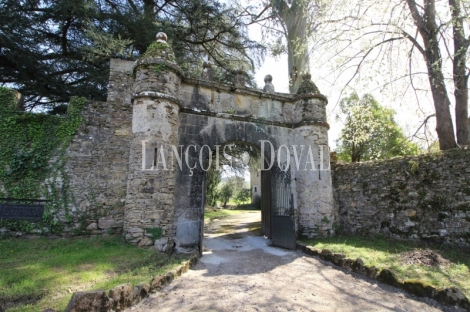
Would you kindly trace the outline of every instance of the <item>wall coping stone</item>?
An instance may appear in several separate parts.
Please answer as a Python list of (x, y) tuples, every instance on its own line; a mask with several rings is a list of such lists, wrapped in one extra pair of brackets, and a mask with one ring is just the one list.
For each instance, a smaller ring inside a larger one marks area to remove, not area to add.
[(298, 123), (288, 123), (276, 121), (267, 120), (267, 119), (244, 116), (233, 114), (219, 112), (215, 112), (190, 108), (186, 108), (182, 107), (179, 113), (185, 113), (195, 115), (199, 115), (211, 117), (215, 117), (225, 119), (229, 119), (239, 121), (250, 122), (260, 124), (262, 124), (295, 129), (304, 126), (309, 126), (311, 125), (325, 127), (329, 130), (330, 126), (327, 122), (319, 121), (302, 121)]
[(134, 93), (131, 98), (133, 100), (136, 98), (141, 98), (145, 97), (154, 99), (157, 98), (168, 100), (177, 104), (181, 107), (181, 102), (175, 97), (174, 96), (163, 93), (152, 91), (141, 91), (143, 92)]
[(314, 98), (321, 99), (328, 104), (328, 100), (326, 96), (319, 94), (310, 93), (298, 95), (294, 94), (280, 93), (267, 93), (262, 90), (255, 89), (249, 88), (238, 88), (232, 85), (192, 78), (184, 77), (182, 82), (189, 85), (203, 86), (208, 87), (214, 89), (219, 92), (224, 91), (230, 93), (234, 93), (239, 94), (257, 96), (255, 97), (277, 100), (282, 102), (286, 102), (291, 103), (296, 102), (300, 100), (306, 100)]
[(348, 169), (352, 167), (365, 167), (382, 165), (386, 165), (389, 163), (407, 161), (417, 161), (422, 160), (423, 162), (433, 159), (443, 158), (452, 156), (457, 155), (464, 155), (468, 154), (470, 157), (470, 149), (454, 148), (456, 149), (445, 150), (437, 152), (417, 155), (411, 155), (399, 156), (387, 159), (373, 160), (361, 162), (339, 163), (335, 164), (336, 169)]

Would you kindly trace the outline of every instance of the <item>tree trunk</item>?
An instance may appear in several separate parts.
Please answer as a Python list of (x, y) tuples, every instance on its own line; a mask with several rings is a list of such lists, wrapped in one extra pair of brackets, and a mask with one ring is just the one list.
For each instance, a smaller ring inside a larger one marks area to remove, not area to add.
[(453, 125), (450, 110), (450, 102), (445, 85), (444, 77), (442, 71), (442, 61), (439, 48), (438, 35), (438, 28), (436, 24), (435, 7), (435, 0), (424, 0), (424, 8), (423, 15), (421, 15), (414, 0), (406, 0), (415, 24), (424, 42), (424, 51), (423, 56), (426, 62), (428, 73), (428, 78), (430, 83), (436, 115), (436, 130), (439, 140), (439, 145), (441, 150), (451, 149), (457, 147)]
[(438, 135), (440, 149), (443, 150), (455, 148), (457, 147), (455, 140), (455, 135), (450, 112), (450, 101), (448, 97), (444, 82), (444, 78), (442, 73), (439, 69), (434, 71), (429, 67), (432, 67), (431, 63), (427, 61), (428, 65), (429, 78), (433, 99), (436, 115), (436, 131)]
[(468, 77), (466, 74), (466, 61), (469, 42), (465, 37), (463, 25), (465, 24), (461, 14), (460, 4), (460, 0), (449, 0), (449, 7), (451, 8), (454, 48), (453, 73), (455, 104), (456, 127), (457, 131), (457, 143), (460, 145), (469, 145), (470, 143), (469, 131), (468, 104)]
[(285, 25), (287, 34), (288, 60), (288, 71), (290, 78), (290, 83), (289, 87), (290, 93), (295, 94), (297, 91), (302, 81), (301, 74), (305, 72), (310, 72), (309, 63), (309, 57), (307, 43), (307, 19), (304, 1), (294, 0), (290, 8), (287, 5), (284, 0), (281, 0), (276, 7), (279, 13), (279, 16), (283, 21)]

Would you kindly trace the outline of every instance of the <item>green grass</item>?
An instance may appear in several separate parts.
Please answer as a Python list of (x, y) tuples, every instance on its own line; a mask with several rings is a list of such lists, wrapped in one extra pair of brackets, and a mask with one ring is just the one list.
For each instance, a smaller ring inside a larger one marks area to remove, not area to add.
[(108, 290), (122, 283), (130, 283), (134, 285), (143, 282), (149, 282), (152, 276), (160, 275), (175, 267), (185, 260), (158, 253), (152, 249), (143, 249), (124, 243), (120, 237), (101, 237), (103, 238), (59, 239), (52, 240), (46, 238), (24, 239), (0, 239), (0, 305), (4, 306), (9, 302), (7, 312), (26, 311), (41, 311), (48, 307), (62, 312), (67, 305), (73, 292), (89, 290)]
[[(366, 266), (374, 266), (380, 269), (388, 268), (392, 270), (400, 280), (419, 280), (424, 283), (432, 285), (438, 288), (453, 286), (460, 288), (465, 295), (470, 299), (470, 253), (459, 248), (447, 246), (434, 245), (426, 246), (410, 241), (400, 241), (390, 240), (380, 237), (367, 237), (350, 235), (346, 237), (338, 236), (334, 237), (306, 240), (302, 241), (318, 250), (327, 249), (335, 253), (343, 253), (348, 258), (352, 259), (361, 258)], [(450, 263), (435, 267), (431, 267), (419, 264), (404, 264), (402, 260), (402, 253), (412, 251), (418, 251), (425, 249), (430, 249), (438, 253)]]
[(204, 212), (204, 222), (206, 223), (211, 221), (215, 219), (218, 219), (223, 218), (228, 216), (242, 213), (246, 212), (245, 210), (241, 210), (223, 209), (215, 209), (211, 208), (213, 209), (206, 209)]

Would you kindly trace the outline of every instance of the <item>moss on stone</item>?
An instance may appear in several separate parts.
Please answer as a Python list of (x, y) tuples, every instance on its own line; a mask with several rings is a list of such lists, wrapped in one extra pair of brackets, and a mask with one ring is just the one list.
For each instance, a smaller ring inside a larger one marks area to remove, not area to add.
[(418, 296), (425, 297), (431, 297), (432, 295), (436, 290), (434, 287), (420, 280), (413, 279), (409, 279), (403, 282), (403, 288), (409, 292)]
[(172, 49), (170, 45), (166, 43), (160, 42), (153, 42), (148, 48), (146, 52), (143, 55), (144, 58), (153, 57), (164, 59), (170, 61), (175, 61), (175, 57)]

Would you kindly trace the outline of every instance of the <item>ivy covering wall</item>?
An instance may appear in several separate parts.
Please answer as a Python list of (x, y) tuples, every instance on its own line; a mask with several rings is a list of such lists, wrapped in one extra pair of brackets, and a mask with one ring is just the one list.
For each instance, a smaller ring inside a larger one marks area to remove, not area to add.
[[(45, 212), (41, 222), (0, 220), (0, 228), (4, 228), (10, 231), (20, 231), (24, 233), (60, 233), (67, 223), (72, 221), (72, 217), (69, 211), (69, 204), (72, 200), (68, 191), (68, 179), (63, 169), (65, 162), (65, 152), (82, 120), (80, 112), (85, 103), (85, 98), (72, 98), (70, 102), (65, 116), (50, 115), (45, 113), (37, 113), (17, 111), (14, 92), (4, 87), (0, 87), (0, 198), (31, 199), (46, 199), (51, 201), (45, 204)], [(62, 214), (59, 218), (59, 210)]]

